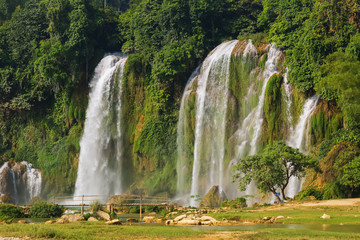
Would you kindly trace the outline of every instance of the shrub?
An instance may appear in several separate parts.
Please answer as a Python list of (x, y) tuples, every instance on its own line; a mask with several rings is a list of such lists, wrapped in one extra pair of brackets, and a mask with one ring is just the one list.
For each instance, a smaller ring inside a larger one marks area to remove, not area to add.
[(318, 186), (311, 186), (299, 192), (297, 196), (296, 197), (297, 200), (305, 200), (307, 196), (312, 196), (316, 198), (316, 200), (322, 200), (323, 198), (324, 191)]
[(41, 218), (60, 217), (63, 213), (63, 207), (55, 204), (43, 202), (37, 202), (32, 205), (30, 210), (29, 215), (34, 218)]
[(239, 197), (241, 198), (236, 198), (233, 200), (226, 200), (221, 203), (221, 207), (239, 208), (243, 208), (247, 207), (246, 200), (244, 197)]
[(19, 207), (12, 204), (0, 204), (0, 218), (6, 220), (10, 218), (23, 218), (24, 216), (24, 212), (23, 214), (22, 208)]
[(91, 203), (89, 207), (92, 212), (95, 213), (98, 211), (103, 210), (103, 206), (99, 201), (95, 201)]

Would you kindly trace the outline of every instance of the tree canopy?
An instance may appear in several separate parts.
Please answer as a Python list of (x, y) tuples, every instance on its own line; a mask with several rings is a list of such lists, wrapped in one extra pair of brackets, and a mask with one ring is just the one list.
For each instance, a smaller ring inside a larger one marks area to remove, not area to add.
[[(258, 189), (264, 193), (269, 192), (273, 193), (278, 198), (279, 202), (286, 199), (285, 190), (289, 183), (290, 177), (302, 177), (304, 174), (306, 169), (316, 167), (316, 160), (299, 152), (299, 149), (293, 149), (280, 140), (279, 142), (275, 142), (266, 146), (261, 153), (238, 160), (240, 161), (234, 167), (235, 174), (234, 175), (234, 181), (238, 181), (240, 190), (244, 191), (249, 184), (254, 181)], [(278, 190), (281, 192), (282, 198), (277, 194)]]

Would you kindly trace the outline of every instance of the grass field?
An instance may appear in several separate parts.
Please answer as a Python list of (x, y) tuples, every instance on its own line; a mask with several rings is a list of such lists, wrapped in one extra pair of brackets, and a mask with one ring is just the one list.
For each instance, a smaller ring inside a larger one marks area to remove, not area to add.
[[(44, 223), (28, 224), (18, 224), (0, 225), (0, 236), (5, 237), (27, 237), (31, 239), (206, 239), (210, 240), (217, 239), (324, 239), (328, 240), (333, 239), (360, 239), (360, 232), (351, 230), (344, 231), (335, 230), (335, 225), (338, 229), (344, 226), (348, 226), (352, 229), (360, 229), (360, 206), (317, 206), (307, 207), (303, 206), (269, 207), (261, 209), (231, 210), (227, 210), (223, 212), (208, 214), (220, 220), (234, 218), (240, 219), (240, 221), (255, 221), (261, 219), (266, 216), (284, 216), (285, 218), (277, 221), (281, 224), (253, 225), (246, 229), (245, 225), (217, 227), (209, 227), (205, 226), (195, 227), (186, 227), (142, 224), (114, 226), (105, 225), (104, 222), (80, 222), (68, 224), (57, 224), (45, 225)], [(321, 219), (320, 216), (325, 213), (331, 215), (331, 219)], [(301, 224), (293, 229), (291, 224)], [(326, 231), (322, 231), (322, 226), (326, 227)]]

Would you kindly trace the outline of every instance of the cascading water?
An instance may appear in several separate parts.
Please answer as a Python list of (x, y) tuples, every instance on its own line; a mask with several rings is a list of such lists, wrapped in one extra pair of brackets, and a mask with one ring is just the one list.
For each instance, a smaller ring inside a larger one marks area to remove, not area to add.
[(12, 166), (6, 161), (0, 169), (0, 176), (1, 174), (0, 183), (0, 194), (7, 194), (11, 199), (13, 203), (18, 204), (28, 204), (32, 198), (41, 194), (41, 186), (42, 182), (41, 173), (38, 169), (33, 168), (32, 164), (25, 161), (24, 162), (11, 164)]
[[(225, 126), (228, 98), (228, 92), (227, 88), (229, 77), (231, 55), (234, 48), (238, 41), (236, 40), (223, 43), (213, 50), (205, 60), (197, 77), (196, 103), (195, 126), (194, 161), (193, 163), (191, 189), (190, 194), (193, 196), (203, 194), (214, 185), (223, 185), (223, 163), (225, 148)], [(197, 204), (194, 198), (191, 198), (191, 205), (195, 206)]]
[(189, 148), (186, 143), (187, 139), (186, 132), (188, 132), (191, 127), (191, 123), (187, 121), (189, 118), (188, 114), (190, 114), (186, 110), (186, 104), (190, 101), (190, 97), (193, 91), (193, 85), (196, 80), (200, 70), (200, 65), (193, 73), (190, 77), (184, 91), (181, 101), (177, 131), (177, 152), (178, 156), (177, 165), (177, 176), (178, 174), (177, 183), (177, 187), (178, 197), (181, 198), (188, 193), (187, 183), (186, 180), (191, 172), (187, 164), (192, 156), (191, 150), (187, 148)]
[(123, 191), (122, 180), (123, 142), (121, 121), (122, 86), (122, 81), (127, 58), (116, 55), (110, 55), (104, 57), (95, 69), (95, 73), (90, 85), (91, 89), (87, 111), (84, 132), (80, 144), (80, 152), (78, 172), (75, 189), (75, 195), (92, 194), (119, 194)]
[[(308, 126), (310, 118), (315, 110), (318, 102), (319, 98), (318, 96), (312, 96), (306, 100), (303, 109), (302, 113), (295, 128), (291, 128), (288, 140), (286, 142), (287, 145), (294, 148), (299, 149), (300, 152), (305, 153), (308, 151), (307, 146), (305, 139), (305, 136), (308, 131)], [(301, 189), (301, 179), (297, 177), (291, 177), (289, 183), (286, 193), (288, 197), (293, 198)]]

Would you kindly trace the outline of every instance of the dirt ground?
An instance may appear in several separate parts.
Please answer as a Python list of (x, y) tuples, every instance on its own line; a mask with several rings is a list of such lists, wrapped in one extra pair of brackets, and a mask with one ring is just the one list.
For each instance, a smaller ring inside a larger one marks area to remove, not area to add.
[(306, 207), (323, 206), (360, 206), (360, 198), (353, 198), (351, 199), (344, 199), (324, 200), (320, 201), (300, 202), (293, 202), (285, 203), (280, 205), (276, 205), (262, 209), (262, 210), (266, 209), (267, 210), (277, 210), (281, 208), (295, 207), (302, 206)]

